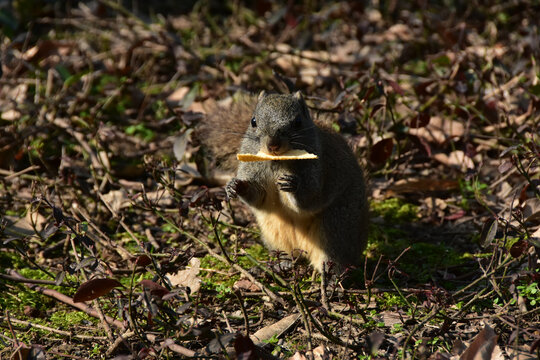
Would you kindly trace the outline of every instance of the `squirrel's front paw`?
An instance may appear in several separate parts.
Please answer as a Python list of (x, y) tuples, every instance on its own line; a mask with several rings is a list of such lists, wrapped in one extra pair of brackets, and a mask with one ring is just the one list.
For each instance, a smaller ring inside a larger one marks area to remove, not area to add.
[(236, 198), (245, 194), (247, 191), (249, 185), (248, 181), (239, 179), (238, 178), (234, 178), (230, 180), (226, 186), (226, 193), (228, 198), (231, 199)]
[(288, 192), (296, 192), (298, 188), (298, 177), (294, 175), (281, 175), (278, 179), (277, 183), (278, 187), (281, 191)]

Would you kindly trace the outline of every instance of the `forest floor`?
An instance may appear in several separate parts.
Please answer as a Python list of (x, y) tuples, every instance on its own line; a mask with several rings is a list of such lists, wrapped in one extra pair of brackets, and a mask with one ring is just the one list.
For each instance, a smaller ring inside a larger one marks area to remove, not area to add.
[[(540, 244), (540, 37), (538, 1), (450, 2), (397, 2), (367, 6), (360, 2), (260, 2), (251, 7), (240, 1), (203, 1), (178, 9), (166, 2), (156, 10), (124, 8), (112, 1), (54, 3), (29, 0), (0, 5), (1, 40), (0, 123), (0, 359), (101, 359), (203, 358), (384, 359), (538, 359), (540, 351), (540, 277), (538, 253)], [(239, 201), (227, 202), (222, 185), (229, 174), (218, 173), (194, 135), (216, 102), (227, 108), (237, 92), (288, 92), (285, 78), (303, 93), (314, 115), (323, 114), (350, 144), (369, 177), (370, 218), (369, 243), (364, 258), (345, 283), (335, 278), (328, 284), (329, 308), (322, 305), (318, 276), (304, 259), (266, 250), (250, 211)]]

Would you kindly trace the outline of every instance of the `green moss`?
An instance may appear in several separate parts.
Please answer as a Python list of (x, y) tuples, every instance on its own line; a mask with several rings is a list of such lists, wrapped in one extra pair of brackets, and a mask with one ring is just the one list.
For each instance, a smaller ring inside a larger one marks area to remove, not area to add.
[(369, 243), (366, 252), (368, 259), (368, 269), (373, 269), (380, 256), (384, 255), (385, 258), (394, 259), (406, 249), (410, 248), (399, 260), (396, 265), (398, 269), (404, 272), (411, 278), (419, 282), (424, 282), (430, 279), (434, 270), (464, 263), (474, 255), (466, 253), (460, 253), (445, 244), (440, 244), (420, 242), (403, 230), (373, 224), (370, 228), (370, 232)]
[(371, 211), (375, 216), (379, 216), (383, 217), (385, 221), (389, 221), (401, 223), (416, 220), (418, 217), (418, 210), (416, 205), (405, 203), (401, 200), (397, 198), (393, 198), (378, 202), (371, 202)]
[(89, 322), (96, 323), (97, 319), (91, 317), (85, 313), (81, 311), (65, 310), (60, 310), (52, 313), (49, 318), (50, 323), (54, 324), (54, 326), (60, 328), (64, 329), (68, 329), (73, 326), (82, 324), (85, 322)]
[(155, 133), (153, 130), (149, 129), (142, 123), (137, 123), (139, 124), (127, 126), (124, 132), (128, 135), (136, 136), (143, 140), (144, 141), (148, 142), (152, 141), (155, 137)]
[(415, 279), (420, 282), (429, 281), (433, 272), (437, 269), (442, 269), (446, 267), (461, 264), (466, 260), (464, 256), (448, 246), (439, 244), (433, 244), (421, 242), (411, 244), (411, 249), (403, 256), (401, 262), (400, 260), (401, 267), (410, 277)]
[(19, 269), (24, 267), (27, 266), (19, 254), (10, 252), (0, 252), (0, 268), (5, 269)]
[(383, 293), (379, 296), (378, 296), (376, 300), (378, 304), (383, 310), (390, 309), (394, 307), (404, 308), (408, 306), (407, 302), (400, 296), (399, 295), (394, 293), (386, 292), (387, 293)]
[[(140, 251), (142, 251), (141, 250), (138, 243), (134, 240), (133, 239), (130, 234), (129, 234), (125, 232), (123, 233), (118, 233), (113, 237), (118, 240), (122, 242), (122, 246), (131, 253), (136, 253)], [(139, 239), (146, 239), (146, 237), (135, 234)]]
[(201, 268), (204, 268), (216, 270), (217, 271), (201, 271), (200, 276), (202, 280), (202, 287), (208, 289), (212, 289), (222, 293), (227, 290), (224, 288), (231, 288), (236, 281), (241, 277), (238, 275), (231, 276), (225, 273), (230, 269), (228, 265), (216, 259), (212, 255), (207, 255), (201, 259)]
[[(9, 280), (5, 283), (0, 283), (0, 291), (6, 295), (0, 297), (0, 308), (9, 310), (15, 313), (23, 314), (25, 306), (45, 311), (48, 307), (54, 301), (48, 297), (41, 294), (19, 283), (13, 283), (9, 285)], [(52, 280), (50, 276), (41, 270), (28, 268), (26, 264), (22, 263), (15, 256), (14, 261), (13, 268), (21, 267), (17, 271), (24, 277), (31, 279)], [(47, 285), (46, 288), (52, 289), (60, 292), (68, 296), (72, 296), (76, 292), (76, 287), (56, 286), (51, 286)], [(75, 283), (77, 280), (75, 276), (71, 275), (66, 275), (63, 283), (70, 282)], [(10, 258), (6, 255), (15, 255), (13, 254), (5, 253), (1, 255), (3, 259)]]

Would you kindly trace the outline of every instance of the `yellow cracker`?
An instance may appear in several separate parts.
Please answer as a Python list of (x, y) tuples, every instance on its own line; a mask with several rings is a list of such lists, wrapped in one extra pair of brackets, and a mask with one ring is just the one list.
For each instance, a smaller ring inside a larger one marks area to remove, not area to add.
[(237, 154), (237, 160), (245, 162), (263, 161), (274, 160), (291, 160), (314, 159), (318, 159), (317, 155), (306, 152), (305, 150), (294, 149), (280, 155), (276, 156), (265, 153), (260, 151), (256, 154)]

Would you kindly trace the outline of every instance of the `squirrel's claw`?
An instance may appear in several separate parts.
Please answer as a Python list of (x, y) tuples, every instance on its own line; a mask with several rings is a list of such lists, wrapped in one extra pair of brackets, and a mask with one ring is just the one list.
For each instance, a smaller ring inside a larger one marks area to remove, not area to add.
[(298, 189), (298, 177), (294, 175), (281, 175), (278, 179), (277, 183), (278, 187), (281, 191), (288, 192), (296, 192)]
[(228, 183), (225, 188), (227, 197), (229, 199), (233, 199), (246, 193), (248, 186), (248, 181), (237, 179), (239, 178), (232, 178)]

